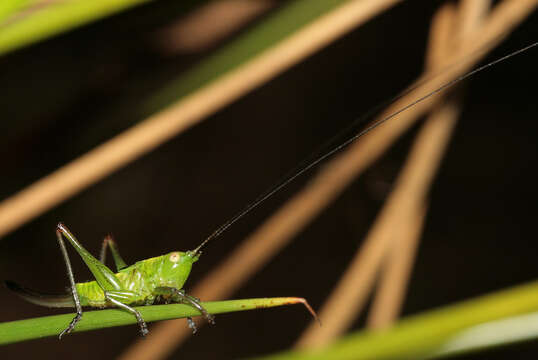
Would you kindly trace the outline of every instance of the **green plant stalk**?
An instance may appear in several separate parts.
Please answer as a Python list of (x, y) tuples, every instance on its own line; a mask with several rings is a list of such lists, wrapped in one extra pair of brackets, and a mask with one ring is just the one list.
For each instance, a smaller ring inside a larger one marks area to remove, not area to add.
[(52, 3), (45, 7), (34, 10), (28, 10), (27, 14), (21, 13), (19, 18), (9, 21), (9, 19), (3, 19), (8, 23), (0, 22), (0, 54), (6, 53), (73, 28), (120, 11), (153, 0), (71, 0), (57, 3)]
[(434, 310), (428, 311), (402, 320), (393, 327), (383, 331), (360, 331), (345, 337), (324, 349), (313, 351), (289, 351), (281, 353), (257, 358), (267, 360), (306, 360), (329, 359), (341, 360), (348, 359), (358, 360), (375, 359), (422, 359), (433, 358), (442, 354), (437, 351), (460, 333), (474, 326), (488, 322), (531, 312), (538, 310), (538, 282), (530, 283)]
[[(73, 318), (73, 313), (0, 323), (0, 345), (14, 343), (34, 339), (58, 335)], [(289, 297), (279, 298), (262, 298), (222, 301), (208, 302), (202, 303), (206, 310), (212, 314), (216, 314), (274, 307), (300, 303), (305, 303), (304, 299)], [(74, 331), (79, 332), (132, 324), (136, 324), (136, 319), (132, 314), (118, 309), (106, 309), (104, 310), (86, 311)], [(198, 316), (202, 314), (191, 306), (182, 304), (171, 304), (167, 305), (157, 305), (136, 307), (146, 322)]]

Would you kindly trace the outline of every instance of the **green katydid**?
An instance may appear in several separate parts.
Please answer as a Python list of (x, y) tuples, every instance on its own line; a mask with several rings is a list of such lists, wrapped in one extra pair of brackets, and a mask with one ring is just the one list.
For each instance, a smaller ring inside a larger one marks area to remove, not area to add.
[[(6, 281), (7, 287), (29, 302), (42, 306), (63, 308), (68, 307), (75, 307), (77, 313), (68, 326), (59, 334), (59, 338), (71, 332), (82, 317), (82, 307), (87, 306), (100, 308), (111, 307), (117, 307), (126, 310), (135, 316), (140, 327), (140, 332), (144, 337), (148, 332), (147, 326), (140, 313), (131, 306), (139, 305), (151, 305), (158, 301), (182, 303), (193, 306), (206, 318), (209, 323), (214, 324), (214, 317), (201, 305), (200, 300), (185, 293), (183, 286), (189, 276), (193, 263), (197, 261), (201, 253), (201, 249), (213, 236), (209, 237), (193, 250), (184, 252), (176, 251), (160, 256), (139, 261), (130, 266), (126, 264), (119, 253), (118, 248), (111, 235), (107, 235), (103, 242), (99, 260), (89, 253), (63, 223), (59, 223), (56, 228), (56, 234), (66, 266), (70, 284), (71, 294), (59, 295), (45, 295), (22, 287), (11, 281)], [(96, 280), (82, 283), (75, 283), (73, 272), (64, 242), (63, 237), (74, 247), (92, 273)], [(111, 251), (117, 271), (116, 274), (105, 265), (107, 247)], [(187, 317), (188, 325), (196, 333), (196, 327), (192, 318)], [(317, 320), (316, 314), (305, 300), (303, 303)]]
[[(76, 315), (67, 327), (59, 334), (59, 338), (71, 332), (82, 317), (82, 307), (87, 306), (100, 308), (111, 307), (117, 307), (126, 310), (135, 316), (139, 325), (142, 336), (146, 335), (148, 331), (146, 323), (139, 312), (131, 306), (140, 305), (151, 305), (158, 301), (182, 303), (193, 306), (206, 318), (209, 323), (214, 324), (214, 318), (202, 305), (198, 299), (185, 293), (183, 286), (189, 276), (193, 263), (199, 259), (202, 247), (218, 234), (214, 233), (193, 250), (184, 252), (176, 251), (160, 256), (139, 261), (128, 267), (119, 253), (118, 248), (111, 235), (106, 236), (103, 242), (99, 260), (89, 253), (63, 223), (59, 223), (56, 228), (56, 234), (65, 263), (70, 283), (71, 294), (57, 295), (45, 295), (22, 287), (11, 281), (6, 281), (7, 287), (29, 302), (42, 306), (63, 308), (76, 307)], [(75, 283), (73, 272), (64, 242), (63, 237), (74, 247), (92, 273), (96, 280), (87, 282)], [(111, 251), (117, 271), (116, 274), (105, 265), (107, 247)], [(187, 317), (188, 325), (195, 334), (196, 328), (193, 318)], [(305, 299), (303, 303), (316, 320), (317, 316)]]
[[(159, 300), (170, 302), (186, 303), (196, 308), (210, 323), (214, 323), (214, 317), (206, 311), (198, 299), (186, 294), (182, 288), (190, 273), (192, 264), (198, 260), (205, 241), (194, 250), (184, 252), (176, 251), (160, 256), (136, 262), (128, 267), (120, 255), (116, 244), (110, 235), (104, 238), (99, 260), (89, 253), (63, 223), (59, 223), (56, 228), (56, 235), (66, 264), (68, 276), (70, 283), (71, 294), (61, 295), (44, 295), (24, 288), (10, 281), (5, 282), (8, 287), (26, 300), (39, 305), (51, 307), (75, 307), (77, 313), (67, 328), (59, 334), (59, 338), (73, 330), (82, 316), (82, 306), (88, 306), (101, 308), (113, 306), (123, 309), (133, 314), (136, 318), (143, 336), (148, 333), (147, 326), (139, 312), (131, 306), (138, 305), (150, 305)], [(92, 273), (96, 280), (76, 284), (64, 241), (63, 237), (74, 247)], [(105, 265), (107, 247), (111, 251), (116, 268), (118, 272), (116, 274)], [(189, 325), (195, 333), (196, 327), (191, 318), (187, 318)]]
[[(148, 334), (147, 326), (139, 312), (131, 306), (150, 305), (159, 300), (189, 304), (198, 310), (210, 323), (214, 323), (214, 317), (206, 311), (198, 299), (186, 294), (182, 288), (190, 273), (193, 263), (198, 260), (203, 246), (211, 240), (217, 237), (237, 221), (296, 178), (305, 172), (383, 123), (391, 119), (407, 109), (489, 67), (536, 46), (538, 41), (530, 45), (477, 68), (443, 85), (388, 116), (368, 126), (363, 130), (320, 156), (300, 167), (221, 226), (193, 250), (184, 252), (176, 251), (160, 256), (140, 261), (130, 266), (126, 265), (119, 253), (117, 246), (111, 236), (107, 236), (104, 240), (99, 260), (92, 256), (78, 241), (62, 222), (57, 225), (56, 234), (66, 265), (72, 294), (60, 295), (44, 295), (24, 288), (12, 282), (7, 281), (6, 286), (28, 301), (40, 305), (52, 307), (75, 307), (77, 313), (67, 328), (59, 334), (59, 338), (73, 330), (82, 316), (82, 306), (89, 306), (101, 308), (115, 306), (132, 313), (137, 319), (142, 335)], [(73, 272), (64, 242), (64, 236), (76, 250), (95, 277), (95, 281), (75, 283)], [(111, 252), (118, 272), (116, 274), (104, 264), (108, 247)], [(317, 316), (306, 301), (302, 302), (318, 321)], [(194, 333), (197, 329), (191, 318), (186, 318)], [(400, 97), (395, 97), (391, 102)]]

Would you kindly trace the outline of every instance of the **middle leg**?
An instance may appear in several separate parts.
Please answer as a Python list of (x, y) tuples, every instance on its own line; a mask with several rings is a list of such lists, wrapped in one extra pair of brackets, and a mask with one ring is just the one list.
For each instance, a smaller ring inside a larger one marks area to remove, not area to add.
[(139, 325), (141, 334), (142, 336), (146, 336), (149, 332), (146, 323), (138, 311), (132, 307), (127, 305), (116, 299), (118, 297), (125, 298), (127, 292), (123, 292), (105, 291), (105, 296), (107, 300), (118, 307), (123, 309), (129, 312), (135, 316)]

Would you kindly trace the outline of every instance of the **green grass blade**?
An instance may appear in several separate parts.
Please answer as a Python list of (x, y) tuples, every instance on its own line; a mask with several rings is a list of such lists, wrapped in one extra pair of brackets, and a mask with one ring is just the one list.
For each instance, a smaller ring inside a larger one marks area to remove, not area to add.
[[(56, 336), (65, 329), (75, 314), (71, 313), (16, 321), (0, 323), (0, 344), (7, 344), (51, 336)], [(202, 303), (209, 313), (214, 314), (260, 309), (302, 303), (310, 312), (310, 307), (304, 299), (292, 297), (282, 297), (278, 298), (262, 298), (220, 301)], [(136, 324), (136, 318), (131, 314), (118, 309), (107, 309), (103, 310), (85, 311), (81, 320), (77, 325), (74, 332), (79, 332), (132, 324)], [(198, 316), (199, 312), (191, 306), (182, 304), (171, 304), (167, 305), (157, 305), (136, 307), (146, 322)]]
[(442, 345), (430, 358), (434, 359), (450, 357), (456, 355), (471, 353), (502, 346), (538, 339), (538, 312), (512, 317), (475, 326), (460, 333), (450, 340)]
[(0, 24), (2, 24), (6, 18), (7, 18), (21, 9), (29, 3), (29, 0), (2, 0), (4, 1), (0, 1)]
[(27, 6), (19, 5), (27, 3), (13, 1), (5, 3), (0, 10), (4, 16), (0, 17), (0, 54), (11, 51), (95, 20), (151, 0), (72, 0), (52, 2), (38, 6), (36, 2), (31, 3)]
[[(306, 352), (290, 351), (258, 358), (266, 360), (307, 360), (330, 359), (340, 360), (349, 359), (357, 360), (376, 359), (381, 360), (409, 358), (416, 359), (434, 358), (441, 355), (449, 355), (451, 350), (444, 347), (466, 331), (475, 326), (489, 322), (538, 311), (538, 282), (533, 282), (528, 284), (512, 288), (417, 315), (404, 319), (388, 330), (376, 332), (372, 331), (360, 331), (345, 337), (327, 348), (314, 352)], [(453, 346), (452, 352), (473, 351), (472, 344), (468, 343), (465, 349)], [(487, 346), (495, 346), (496, 342), (492, 339)], [(484, 346), (477, 341), (475, 345), (479, 347)], [(505, 340), (499, 339), (499, 345), (503, 344)]]

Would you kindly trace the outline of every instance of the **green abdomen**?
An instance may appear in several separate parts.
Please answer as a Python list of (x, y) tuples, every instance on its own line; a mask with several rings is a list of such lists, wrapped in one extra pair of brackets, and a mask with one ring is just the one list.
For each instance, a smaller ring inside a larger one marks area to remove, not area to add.
[[(149, 286), (146, 282), (144, 277), (139, 270), (135, 268), (130, 268), (115, 274), (122, 286), (122, 291), (132, 292), (132, 295), (129, 300), (130, 301), (124, 302), (128, 305), (148, 305), (153, 303), (154, 297)], [(76, 285), (80, 300), (82, 306), (103, 307), (111, 306), (106, 300), (103, 290), (96, 281), (89, 281), (91, 282), (77, 283)]]
[(99, 285), (96, 281), (91, 281), (89, 282), (81, 283), (77, 283), (76, 286), (80, 298), (81, 306), (103, 307), (107, 307), (107, 303), (103, 291)]

